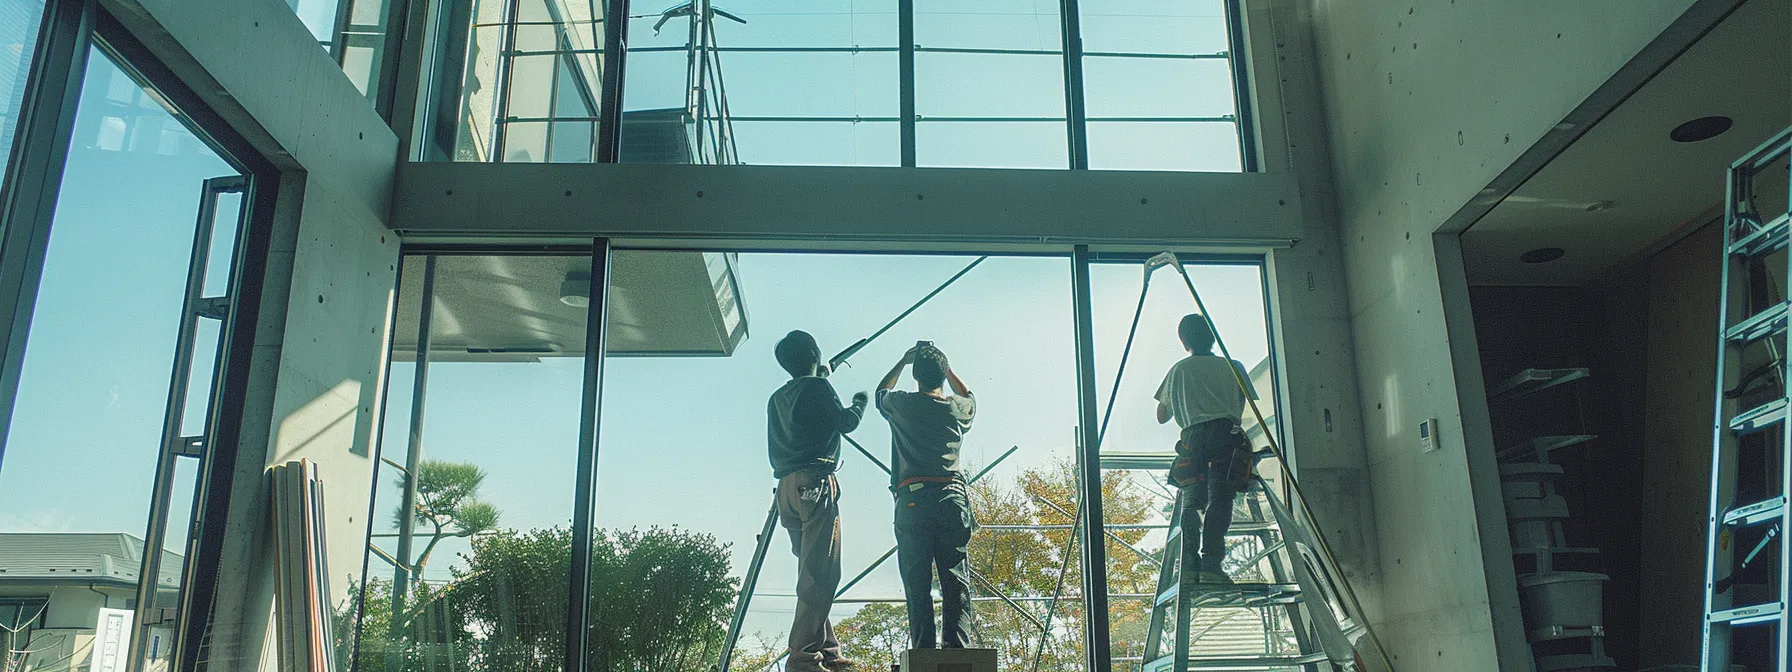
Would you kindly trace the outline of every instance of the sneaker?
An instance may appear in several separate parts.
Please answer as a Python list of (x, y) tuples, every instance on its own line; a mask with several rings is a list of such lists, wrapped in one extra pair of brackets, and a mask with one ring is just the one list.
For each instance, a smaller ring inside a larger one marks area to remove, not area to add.
[(1230, 577), (1223, 573), (1217, 572), (1202, 571), (1197, 573), (1196, 580), (1197, 584), (1216, 585), (1222, 585), (1229, 586), (1234, 584)]

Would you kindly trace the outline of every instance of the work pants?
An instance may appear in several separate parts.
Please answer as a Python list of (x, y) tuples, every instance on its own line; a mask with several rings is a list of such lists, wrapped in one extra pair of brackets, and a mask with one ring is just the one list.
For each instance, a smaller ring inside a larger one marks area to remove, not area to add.
[[(1182, 586), (1189, 586), (1198, 571), (1222, 573), (1222, 562), (1226, 554), (1225, 537), (1232, 523), (1233, 505), (1237, 493), (1237, 459), (1250, 460), (1248, 453), (1238, 456), (1239, 438), (1235, 431), (1237, 424), (1230, 420), (1215, 420), (1192, 426), (1184, 432), (1187, 448), (1195, 459), (1205, 464), (1203, 479), (1183, 488), (1181, 519)], [(1243, 469), (1248, 474), (1248, 465)]]
[(789, 532), (793, 553), (798, 557), (797, 603), (789, 640), (791, 672), (818, 670), (820, 663), (839, 659), (839, 646), (829, 616), (841, 576), (841, 549), (837, 482), (832, 473), (816, 470), (792, 473), (780, 479), (777, 492), (780, 524)]
[(973, 519), (962, 484), (923, 483), (919, 489), (898, 488), (894, 521), (899, 571), (905, 588), (911, 648), (936, 648), (936, 638), (932, 593), (934, 572), (937, 568), (942, 603), (940, 630), (944, 648), (966, 648), (972, 644), (974, 629), (968, 545), (972, 533)]

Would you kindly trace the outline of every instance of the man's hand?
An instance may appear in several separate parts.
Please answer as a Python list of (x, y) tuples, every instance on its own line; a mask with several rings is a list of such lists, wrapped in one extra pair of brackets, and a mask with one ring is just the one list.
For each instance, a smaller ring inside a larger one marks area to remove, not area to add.
[(852, 397), (852, 405), (859, 406), (866, 406), (869, 402), (869, 397), (867, 393), (860, 391), (862, 392), (855, 392)]
[(908, 365), (912, 365), (917, 357), (920, 347), (921, 346), (912, 346), (906, 351), (901, 360), (901, 364)]

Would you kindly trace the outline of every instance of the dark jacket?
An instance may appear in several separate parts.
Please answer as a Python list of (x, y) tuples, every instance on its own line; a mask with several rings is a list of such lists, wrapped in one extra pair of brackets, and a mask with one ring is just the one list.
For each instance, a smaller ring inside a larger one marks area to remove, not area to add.
[(768, 445), (770, 462), (776, 478), (807, 469), (823, 469), (833, 472), (839, 462), (841, 434), (857, 428), (864, 410), (864, 404), (842, 406), (832, 386), (825, 378), (806, 376), (792, 379), (773, 394), (768, 403)]

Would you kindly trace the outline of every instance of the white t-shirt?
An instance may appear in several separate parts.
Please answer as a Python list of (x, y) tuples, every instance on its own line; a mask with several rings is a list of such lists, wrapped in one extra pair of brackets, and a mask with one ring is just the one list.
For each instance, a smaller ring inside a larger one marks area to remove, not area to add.
[(1181, 360), (1170, 368), (1154, 397), (1169, 409), (1178, 426), (1184, 428), (1206, 421), (1228, 418), (1236, 420), (1241, 418), (1247, 398), (1241, 393), (1238, 381), (1242, 379), (1251, 399), (1257, 398), (1245, 368), (1235, 360), (1230, 361), (1210, 354), (1195, 354)]

